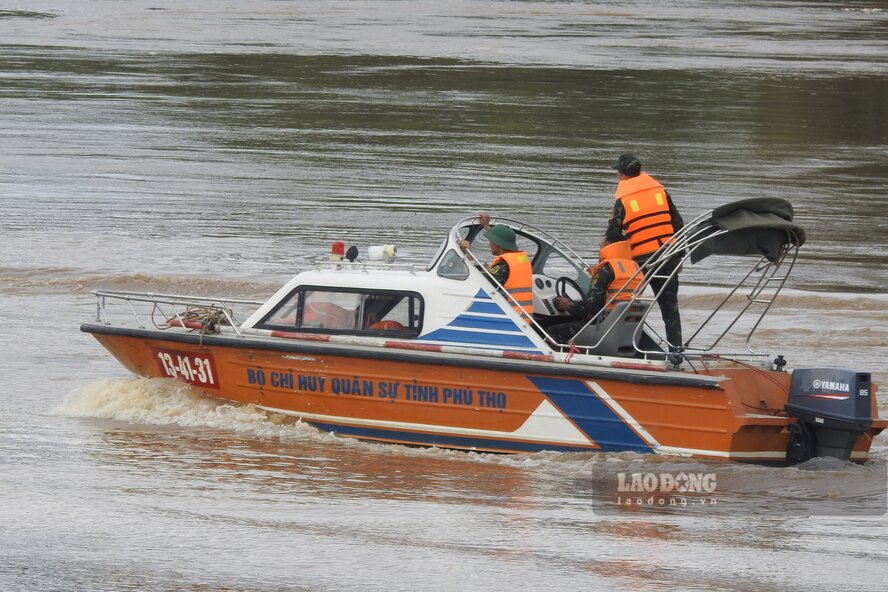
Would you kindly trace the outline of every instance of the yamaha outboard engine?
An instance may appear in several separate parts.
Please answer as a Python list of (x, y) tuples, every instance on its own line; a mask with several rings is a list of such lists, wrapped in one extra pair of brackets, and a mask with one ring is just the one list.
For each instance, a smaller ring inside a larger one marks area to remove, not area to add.
[(787, 452), (787, 463), (803, 462), (813, 457), (831, 457), (849, 461), (854, 445), (859, 437), (872, 426), (871, 381), (870, 374), (846, 369), (797, 369), (793, 372), (788, 402), (785, 407), (788, 414), (796, 418), (799, 422), (790, 425), (791, 436)]

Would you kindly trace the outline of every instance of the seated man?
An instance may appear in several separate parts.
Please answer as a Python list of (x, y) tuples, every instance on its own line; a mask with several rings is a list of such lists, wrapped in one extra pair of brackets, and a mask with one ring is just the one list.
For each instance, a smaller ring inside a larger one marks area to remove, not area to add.
[(590, 269), (592, 286), (589, 295), (584, 299), (576, 302), (565, 296), (556, 297), (552, 303), (559, 311), (571, 313), (570, 320), (550, 326), (547, 331), (557, 343), (568, 343), (604, 306), (611, 298), (615, 297), (609, 308), (613, 307), (618, 301), (630, 300), (633, 292), (644, 278), (641, 273), (635, 274), (639, 267), (632, 258), (630, 244), (626, 240), (611, 242), (605, 239), (600, 249), (598, 265)]
[[(483, 235), (488, 239), (490, 251), (495, 257), (489, 268), (488, 272), (511, 296), (517, 303), (512, 306), (520, 315), (523, 311), (529, 318), (533, 315), (532, 267), (527, 254), (519, 249), (516, 243), (516, 235), (513, 229), (507, 225), (501, 224), (490, 227), (490, 218), (488, 214), (482, 212), (479, 216), (479, 221), (486, 231)], [(468, 250), (470, 246), (469, 241), (461, 240), (457, 242), (463, 250)]]

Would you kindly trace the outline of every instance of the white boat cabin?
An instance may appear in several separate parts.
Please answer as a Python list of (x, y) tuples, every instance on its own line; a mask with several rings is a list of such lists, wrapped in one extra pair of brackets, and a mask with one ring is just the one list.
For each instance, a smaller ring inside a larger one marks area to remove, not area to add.
[[(270, 331), (277, 335), (287, 332), (366, 336), (407, 339), (423, 344), (540, 353), (560, 350), (554, 342), (547, 343), (544, 327), (547, 320), (562, 316), (552, 304), (559, 278), (570, 279), (561, 290), (573, 298), (581, 297), (576, 288), (586, 291), (590, 284), (586, 261), (557, 239), (540, 230), (513, 220), (499, 219), (494, 222), (509, 224), (516, 232), (519, 249), (526, 251), (532, 261), (534, 284), (534, 320), (516, 312), (508, 294), (485, 271), (491, 256), (481, 228), (473, 217), (455, 224), (425, 270), (389, 261), (334, 261), (321, 263), (316, 270), (300, 273), (245, 321), (243, 328)], [(472, 242), (473, 247), (467, 254), (456, 244), (461, 238)], [(627, 355), (636, 353), (630, 345)]]

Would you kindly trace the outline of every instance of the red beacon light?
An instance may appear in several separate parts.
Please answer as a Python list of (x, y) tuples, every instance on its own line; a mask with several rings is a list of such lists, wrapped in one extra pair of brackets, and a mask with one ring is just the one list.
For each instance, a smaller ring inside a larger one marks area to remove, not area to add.
[(345, 253), (345, 247), (344, 242), (336, 241), (332, 243), (331, 254), (331, 261), (336, 262), (341, 262), (343, 257)]

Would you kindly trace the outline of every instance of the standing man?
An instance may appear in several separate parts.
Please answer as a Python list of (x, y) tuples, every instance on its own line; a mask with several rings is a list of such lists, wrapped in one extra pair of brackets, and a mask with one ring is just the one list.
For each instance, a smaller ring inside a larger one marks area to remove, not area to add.
[[(618, 172), (618, 180), (613, 211), (608, 223), (605, 239), (610, 242), (624, 239), (630, 241), (632, 258), (641, 266), (683, 226), (683, 220), (663, 186), (652, 177), (642, 171), (642, 164), (635, 155), (627, 153), (620, 156), (613, 168)], [(669, 280), (650, 276), (650, 283), (658, 298), (658, 302), (665, 325), (666, 338), (672, 349), (683, 347), (680, 315), (678, 305), (678, 273)], [(671, 275), (680, 261), (681, 256), (677, 256), (658, 271), (656, 275)]]
[[(527, 253), (518, 249), (515, 232), (512, 228), (504, 224), (490, 225), (490, 216), (482, 212), (479, 216), (479, 222), (485, 230), (484, 236), (488, 239), (490, 251), (495, 257), (488, 270), (489, 274), (506, 290), (517, 303), (512, 306), (519, 314), (524, 313), (529, 317), (533, 315), (532, 267)], [(461, 240), (457, 242), (463, 250), (468, 250), (470, 246), (469, 241)]]

